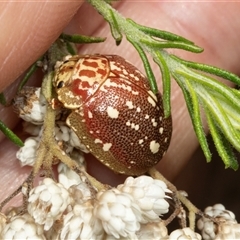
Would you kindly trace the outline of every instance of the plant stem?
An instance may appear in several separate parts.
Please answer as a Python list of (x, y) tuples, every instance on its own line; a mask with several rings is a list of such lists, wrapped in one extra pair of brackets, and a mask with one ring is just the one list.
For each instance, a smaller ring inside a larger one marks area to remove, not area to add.
[[(161, 180), (166, 183), (167, 187), (172, 191), (176, 198), (178, 200), (188, 209), (189, 213), (189, 225), (192, 230), (194, 230), (195, 226), (195, 215), (197, 214), (202, 215), (202, 212), (186, 198), (182, 192), (183, 191), (178, 191), (176, 187), (170, 182), (158, 171), (157, 171), (155, 167), (152, 167), (148, 172), (152, 178)], [(178, 205), (178, 202), (175, 203)]]

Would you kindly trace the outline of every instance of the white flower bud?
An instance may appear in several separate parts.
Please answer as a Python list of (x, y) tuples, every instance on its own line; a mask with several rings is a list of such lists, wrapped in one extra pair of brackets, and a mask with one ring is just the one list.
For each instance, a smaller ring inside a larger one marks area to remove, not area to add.
[(58, 175), (58, 179), (59, 183), (63, 185), (66, 189), (68, 189), (73, 185), (77, 185), (81, 183), (81, 180), (78, 174), (69, 168), (63, 163), (60, 163), (57, 169), (59, 174)]
[(168, 231), (163, 221), (161, 221), (157, 222), (144, 224), (142, 224), (140, 230), (137, 232), (138, 240), (144, 240), (148, 239), (155, 240), (159, 240), (168, 239)]
[[(124, 237), (115, 238), (113, 235), (104, 234), (106, 235), (104, 236), (103, 240), (117, 240), (115, 239), (120, 240), (139, 240), (137, 236), (134, 234), (130, 236)], [(147, 240), (149, 239), (145, 239), (143, 240)]]
[(44, 225), (44, 230), (49, 230), (53, 224), (55, 220), (59, 219), (70, 204), (72, 200), (70, 196), (68, 191), (64, 188), (62, 184), (54, 182), (51, 178), (45, 178), (42, 183), (42, 184), (34, 188), (30, 191), (30, 195), (28, 201), (29, 202), (28, 207), (28, 211), (31, 216), (35, 219), (36, 223)]
[(95, 190), (93, 193), (93, 189), (89, 189), (91, 188), (84, 182), (82, 182), (77, 185), (74, 185), (69, 188), (69, 191), (74, 201), (74, 204), (81, 204), (93, 198), (94, 195), (95, 197)]
[(16, 239), (29, 239), (44, 240), (46, 239), (44, 235), (43, 227), (35, 223), (31, 216), (28, 214), (23, 214), (25, 215), (16, 216), (11, 218), (9, 222), (4, 228), (1, 237), (1, 239), (6, 239), (11, 240)]
[(84, 153), (82, 151), (75, 149), (73, 149), (73, 151), (69, 153), (69, 155), (71, 158), (72, 159), (76, 161), (79, 166), (79, 167), (82, 171), (86, 171), (86, 163)]
[(30, 137), (26, 139), (24, 143), (24, 146), (19, 149), (16, 154), (16, 158), (20, 160), (21, 161), (21, 165), (24, 166), (26, 165), (33, 166), (35, 162), (36, 157), (36, 153), (39, 143), (40, 138), (38, 137)]
[(182, 229), (178, 229), (173, 231), (169, 236), (169, 240), (184, 240), (188, 239), (189, 240), (200, 240), (202, 239), (201, 235), (193, 231), (189, 228), (184, 228)]
[(74, 131), (70, 129), (70, 145), (77, 149), (81, 150), (82, 152), (89, 153), (89, 151), (84, 144), (82, 144), (77, 136)]
[[(231, 211), (226, 210), (224, 206), (221, 204), (215, 204), (214, 206), (210, 206), (205, 209), (204, 212), (205, 213), (212, 217), (217, 218), (218, 220), (236, 223), (235, 216)], [(198, 220), (197, 225), (198, 228), (201, 232), (202, 236), (204, 240), (210, 240), (215, 238), (217, 233), (216, 234), (217, 225), (210, 219), (202, 217), (202, 218)]]
[(117, 188), (122, 192), (130, 194), (141, 210), (142, 216), (141, 223), (146, 223), (150, 221), (159, 221), (159, 216), (168, 212), (169, 208), (169, 203), (164, 199), (169, 197), (165, 194), (171, 192), (163, 181), (158, 180), (152, 178), (148, 176), (142, 176), (135, 178), (129, 177), (125, 180), (124, 184), (118, 186)]
[(209, 215), (210, 216), (214, 217), (223, 218), (228, 221), (236, 221), (234, 213), (225, 209), (225, 207), (221, 204), (215, 204), (214, 206), (210, 206), (205, 209), (204, 212), (205, 213)]
[(0, 239), (3, 239), (2, 235), (3, 229), (4, 229), (6, 225), (7, 217), (2, 213), (0, 213)]
[(41, 88), (28, 87), (24, 87), (20, 93), (18, 95), (15, 100), (14, 106), (17, 110), (19, 112), (19, 116), (24, 120), (28, 122), (30, 122), (36, 125), (40, 125), (43, 124), (44, 116), (46, 112), (46, 107), (47, 103), (45, 99), (41, 94)]
[(81, 150), (82, 152), (89, 153), (89, 150), (82, 144), (77, 136), (72, 129), (67, 126), (65, 122), (57, 121), (55, 128), (55, 139), (58, 141), (63, 141), (67, 147), (65, 151), (68, 153), (72, 152), (73, 148), (75, 148)]
[(56, 124), (55, 129), (55, 138), (57, 141), (61, 141), (68, 142), (70, 139), (70, 130), (68, 126), (63, 122), (59, 122), (59, 120)]
[(35, 125), (29, 122), (23, 121), (23, 128), (24, 132), (25, 132), (31, 135), (32, 136), (40, 136), (42, 131), (42, 125)]
[(227, 221), (227, 222), (220, 223), (218, 226), (218, 231), (217, 229), (218, 234), (215, 236), (214, 240), (233, 240), (237, 239), (236, 240), (240, 239), (240, 224), (238, 224), (234, 222)]
[(135, 234), (135, 232), (139, 230), (140, 226), (138, 219), (140, 215), (140, 210), (133, 200), (131, 195), (121, 192), (117, 189), (111, 189), (106, 191), (102, 191), (97, 194), (97, 198), (94, 210), (94, 216), (101, 220), (104, 229), (107, 234), (112, 235), (116, 238), (123, 237), (128, 237)]
[(102, 239), (104, 232), (100, 220), (96, 219), (93, 215), (93, 209), (92, 200), (90, 200), (80, 205), (78, 204), (74, 206), (73, 210), (66, 215), (64, 217), (63, 223), (63, 227), (61, 231), (60, 238), (64, 240), (67, 239), (75, 240), (76, 239)]

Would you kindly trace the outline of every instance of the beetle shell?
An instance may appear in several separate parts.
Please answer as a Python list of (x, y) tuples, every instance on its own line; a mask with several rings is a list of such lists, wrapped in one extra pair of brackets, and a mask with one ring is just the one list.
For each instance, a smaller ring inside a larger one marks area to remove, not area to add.
[(139, 175), (144, 173), (159, 162), (169, 146), (172, 129), (172, 124), (171, 117), (165, 118), (160, 94), (155, 95), (151, 90), (147, 79), (138, 69), (118, 55), (89, 55), (79, 56), (77, 55), (69, 57), (59, 65), (56, 69), (55, 77), (53, 81), (58, 98), (65, 108), (72, 110), (66, 121), (67, 125), (74, 130), (81, 141), (98, 160), (116, 172), (129, 175)]

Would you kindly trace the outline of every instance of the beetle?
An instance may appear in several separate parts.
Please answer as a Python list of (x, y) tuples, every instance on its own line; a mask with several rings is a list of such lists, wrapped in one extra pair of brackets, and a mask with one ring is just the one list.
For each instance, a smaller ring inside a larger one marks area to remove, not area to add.
[(117, 55), (82, 55), (67, 56), (64, 61), (57, 65), (53, 82), (58, 100), (63, 104), (64, 108), (70, 109), (70, 113), (67, 118), (66, 123), (76, 134), (81, 141), (95, 157), (112, 170), (119, 173), (129, 175), (139, 175), (144, 173), (159, 162), (168, 148), (170, 142), (172, 130), (172, 122), (171, 117), (165, 118), (164, 115), (162, 99), (160, 93), (155, 95), (151, 90), (148, 80), (137, 68), (123, 58)]

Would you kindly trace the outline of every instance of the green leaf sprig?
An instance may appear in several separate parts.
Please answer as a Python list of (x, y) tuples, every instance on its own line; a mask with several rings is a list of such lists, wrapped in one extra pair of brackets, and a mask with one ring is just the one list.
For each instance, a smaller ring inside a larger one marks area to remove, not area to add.
[(0, 120), (0, 130), (15, 144), (20, 147), (22, 147), (24, 145), (21, 139), (13, 132)]
[(109, 23), (112, 35), (115, 39), (118, 46), (120, 44), (123, 36), (135, 47), (141, 58), (153, 92), (156, 94), (158, 89), (154, 75), (146, 53), (149, 53), (158, 66), (162, 74), (163, 96), (163, 100), (165, 117), (170, 116), (171, 112), (170, 96), (171, 88), (171, 78), (175, 79), (183, 93), (192, 122), (195, 131), (208, 163), (211, 159), (211, 153), (207, 141), (203, 126), (201, 115), (201, 109), (205, 113), (209, 129), (217, 150), (223, 161), (226, 167), (230, 167), (236, 170), (238, 165), (233, 149), (240, 151), (240, 103), (240, 95), (239, 91), (221, 83), (214, 78), (216, 76), (221, 77), (234, 83), (240, 86), (240, 78), (231, 73), (213, 66), (187, 61), (167, 52), (165, 49), (172, 48), (176, 48), (196, 53), (200, 53), (204, 50), (197, 46), (191, 41), (175, 34), (168, 32), (140, 25), (130, 19), (125, 18), (103, 0), (87, 0), (104, 18)]

